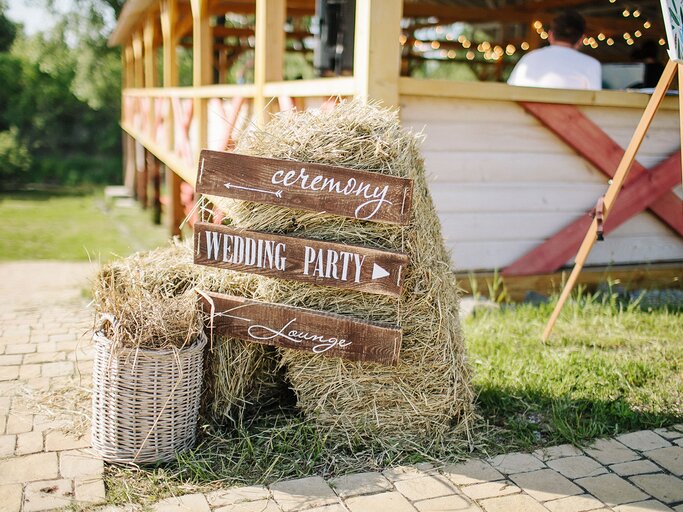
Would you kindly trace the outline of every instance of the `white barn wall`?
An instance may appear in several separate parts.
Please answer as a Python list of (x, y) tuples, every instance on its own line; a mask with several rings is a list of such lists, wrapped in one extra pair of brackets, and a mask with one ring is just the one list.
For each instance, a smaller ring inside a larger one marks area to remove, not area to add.
[[(491, 270), (505, 267), (586, 212), (607, 189), (607, 178), (514, 102), (484, 100), (401, 96), (401, 116), (404, 126), (424, 133), (423, 152), (434, 201), (441, 220), (444, 238), (452, 251), (455, 268), (459, 270)], [(597, 265), (683, 260), (683, 241), (650, 213), (644, 212), (636, 216), (609, 235), (607, 241), (596, 244), (586, 264)], [(679, 147), (678, 112), (660, 110), (642, 146), (637, 160), (647, 167), (655, 165)], [(637, 109), (598, 107), (581, 107), (582, 112), (601, 127), (622, 147), (628, 144), (642, 111)]]

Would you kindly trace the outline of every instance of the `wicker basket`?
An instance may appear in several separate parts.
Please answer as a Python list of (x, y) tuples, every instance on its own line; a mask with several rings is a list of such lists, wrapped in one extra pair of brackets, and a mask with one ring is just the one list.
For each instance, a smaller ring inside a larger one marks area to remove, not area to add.
[(122, 349), (112, 353), (111, 342), (100, 333), (96, 333), (93, 338), (95, 345), (93, 377), (92, 418), (92, 446), (108, 462), (141, 464), (168, 461), (174, 459), (177, 453), (194, 446), (195, 441), (203, 376), (203, 350), (208, 340), (203, 334), (190, 346), (177, 351), (165, 350)]

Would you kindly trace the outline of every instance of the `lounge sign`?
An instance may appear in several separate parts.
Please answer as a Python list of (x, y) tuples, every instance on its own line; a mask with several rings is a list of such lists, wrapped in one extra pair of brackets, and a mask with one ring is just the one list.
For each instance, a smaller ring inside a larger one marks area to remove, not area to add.
[(249, 341), (330, 356), (336, 356), (358, 361), (369, 361), (391, 365), (398, 364), (402, 333), (399, 329), (353, 320), (344, 316), (276, 304), (253, 301), (241, 297), (202, 292), (201, 299), (204, 310), (211, 315), (213, 332), (221, 334), (225, 334)]
[(372, 172), (325, 165), (248, 156), (225, 152), (202, 150), (200, 157), (196, 188), (199, 193), (338, 215), (355, 219), (404, 225), (409, 223), (412, 201), (412, 180)]
[(240, 229), (198, 222), (194, 229), (194, 262), (198, 264), (311, 283), (393, 296), (400, 296), (404, 271), (409, 258), (404, 254), (348, 245)]

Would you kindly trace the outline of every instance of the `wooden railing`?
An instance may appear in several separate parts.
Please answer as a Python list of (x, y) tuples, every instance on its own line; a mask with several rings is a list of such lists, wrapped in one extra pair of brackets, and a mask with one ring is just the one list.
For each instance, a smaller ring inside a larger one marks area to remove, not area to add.
[[(123, 91), (123, 103), (121, 125), (124, 130), (185, 181), (193, 183), (196, 172), (196, 160), (200, 149), (196, 133), (198, 129), (195, 112), (196, 98), (206, 99), (208, 130), (206, 145), (209, 149), (230, 149), (241, 132), (254, 128), (252, 121), (254, 116), (253, 105), (256, 89), (254, 85), (211, 85), (199, 87), (145, 88), (128, 88)], [(269, 100), (269, 111), (318, 106), (329, 99), (354, 96), (356, 89), (354, 79), (344, 77), (332, 79), (304, 80), (266, 83), (264, 90), (265, 95)]]

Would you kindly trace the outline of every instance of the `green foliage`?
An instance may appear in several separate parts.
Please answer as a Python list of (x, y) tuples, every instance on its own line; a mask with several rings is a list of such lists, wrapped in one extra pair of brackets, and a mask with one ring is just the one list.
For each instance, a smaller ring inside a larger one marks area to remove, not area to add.
[(0, 52), (7, 52), (10, 48), (17, 34), (17, 25), (5, 16), (4, 11), (6, 7), (4, 2), (0, 2)]
[(16, 166), (12, 168), (15, 179), (12, 184), (44, 182), (55, 184), (102, 183), (120, 181), (120, 132), (118, 125), (120, 106), (120, 60), (118, 50), (107, 48), (104, 33), (104, 14), (92, 6), (62, 17), (52, 30), (29, 37), (19, 34), (9, 52), (0, 54), (0, 131), (6, 131), (14, 127), (12, 139), (15, 147), (29, 151), (31, 164), (29, 172), (18, 172)]
[(8, 130), (0, 132), (0, 177), (3, 179), (0, 182), (0, 188), (4, 188), (7, 184), (21, 179), (21, 175), (27, 171), (31, 164), (31, 159), (28, 150), (18, 139), (18, 131), (16, 127), (12, 127)]

